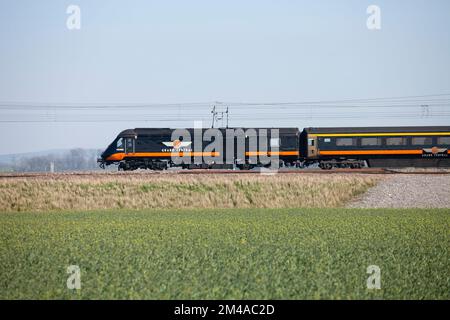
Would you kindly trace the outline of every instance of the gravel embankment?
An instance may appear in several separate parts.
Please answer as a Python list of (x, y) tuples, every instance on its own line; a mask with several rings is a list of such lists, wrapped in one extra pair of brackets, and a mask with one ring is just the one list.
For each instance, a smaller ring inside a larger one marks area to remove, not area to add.
[(402, 174), (396, 175), (388, 176), (359, 198), (350, 203), (347, 207), (354, 208), (450, 208), (450, 175), (410, 175)]

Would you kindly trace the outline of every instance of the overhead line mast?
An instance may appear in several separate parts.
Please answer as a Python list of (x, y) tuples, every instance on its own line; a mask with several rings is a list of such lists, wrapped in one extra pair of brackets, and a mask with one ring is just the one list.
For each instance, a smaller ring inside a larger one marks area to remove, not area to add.
[(218, 123), (221, 119), (222, 123), (222, 128), (224, 124), (224, 120), (226, 117), (226, 128), (228, 128), (229, 124), (229, 109), (227, 105), (226, 110), (227, 111), (218, 111), (217, 112), (216, 107), (214, 104), (212, 111), (211, 110), (212, 116), (212, 123), (211, 128), (214, 128), (215, 123)]

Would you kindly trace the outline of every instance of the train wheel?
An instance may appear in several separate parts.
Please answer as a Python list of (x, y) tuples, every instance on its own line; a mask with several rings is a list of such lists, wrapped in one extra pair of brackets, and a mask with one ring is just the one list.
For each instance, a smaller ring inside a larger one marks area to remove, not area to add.
[(322, 163), (318, 166), (321, 168), (325, 170), (331, 170), (333, 167), (334, 166), (330, 163)]

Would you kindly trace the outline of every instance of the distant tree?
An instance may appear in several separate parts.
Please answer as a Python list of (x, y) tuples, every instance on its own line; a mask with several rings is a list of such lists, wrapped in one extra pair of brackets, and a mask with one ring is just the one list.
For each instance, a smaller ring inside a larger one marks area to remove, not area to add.
[(55, 171), (81, 171), (100, 170), (96, 161), (97, 157), (101, 154), (101, 150), (97, 150), (77, 148), (78, 149), (72, 149), (62, 155), (51, 154), (43, 156), (23, 157), (14, 164), (9, 165), (9, 168), (17, 172), (49, 172), (52, 161), (53, 162)]

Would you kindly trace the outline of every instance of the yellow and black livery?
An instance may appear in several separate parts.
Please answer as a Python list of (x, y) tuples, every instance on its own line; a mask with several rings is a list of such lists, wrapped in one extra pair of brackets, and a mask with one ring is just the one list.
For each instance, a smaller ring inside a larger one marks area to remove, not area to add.
[(301, 152), (304, 156), (306, 165), (317, 162), (322, 169), (341, 168), (359, 168), (364, 166), (373, 167), (450, 167), (449, 151), (450, 147), (450, 126), (434, 126), (430, 127), (368, 127), (338, 128), (305, 128), (301, 135)]

